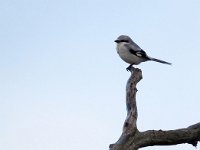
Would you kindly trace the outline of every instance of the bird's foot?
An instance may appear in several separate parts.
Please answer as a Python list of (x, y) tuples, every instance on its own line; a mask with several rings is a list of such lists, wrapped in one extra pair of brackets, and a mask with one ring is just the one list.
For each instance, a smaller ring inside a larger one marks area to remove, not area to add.
[(126, 69), (126, 70), (131, 72), (131, 69), (133, 64), (129, 65)]

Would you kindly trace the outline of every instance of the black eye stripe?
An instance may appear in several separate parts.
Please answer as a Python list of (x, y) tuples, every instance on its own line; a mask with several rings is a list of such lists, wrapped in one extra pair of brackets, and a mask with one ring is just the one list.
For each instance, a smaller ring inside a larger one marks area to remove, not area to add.
[(126, 40), (122, 40), (119, 42), (124, 42), (128, 43), (130, 41)]

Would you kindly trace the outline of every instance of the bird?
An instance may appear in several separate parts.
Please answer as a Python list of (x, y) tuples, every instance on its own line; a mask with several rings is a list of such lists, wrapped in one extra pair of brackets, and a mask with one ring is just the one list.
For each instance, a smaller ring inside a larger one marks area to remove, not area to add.
[(149, 61), (153, 61), (169, 65), (171, 65), (171, 63), (163, 60), (158, 59), (148, 56), (146, 52), (137, 45), (129, 36), (125, 35), (120, 35), (114, 42), (118, 43), (117, 44), (116, 48), (117, 52), (122, 60), (129, 64), (131, 64), (125, 69), (128, 71), (130, 71), (133, 65), (137, 65), (143, 62)]

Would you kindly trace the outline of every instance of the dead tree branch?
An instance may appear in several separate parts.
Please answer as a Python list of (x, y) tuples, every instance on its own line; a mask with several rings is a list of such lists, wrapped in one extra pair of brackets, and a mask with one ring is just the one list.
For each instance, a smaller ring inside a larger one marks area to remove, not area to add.
[(140, 148), (149, 146), (162, 145), (175, 145), (185, 143), (192, 144), (193, 146), (197, 146), (197, 144), (200, 140), (200, 123), (195, 124), (188, 127), (187, 128), (172, 130), (165, 131), (161, 130), (150, 130), (143, 132), (138, 131), (137, 126), (137, 118), (138, 112), (137, 114), (136, 95), (137, 90), (136, 86), (138, 82), (142, 79), (142, 72), (140, 69), (136, 68), (132, 68), (131, 71), (131, 75), (127, 82), (126, 91), (126, 96), (127, 116), (123, 126), (123, 130), (122, 134), (119, 139), (115, 144), (111, 144), (110, 146), (110, 150), (137, 150)]

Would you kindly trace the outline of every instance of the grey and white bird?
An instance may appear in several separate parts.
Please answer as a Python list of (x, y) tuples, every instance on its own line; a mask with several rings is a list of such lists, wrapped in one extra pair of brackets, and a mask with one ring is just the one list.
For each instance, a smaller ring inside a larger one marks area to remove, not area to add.
[(171, 65), (171, 63), (158, 59), (148, 56), (145, 51), (140, 48), (129, 36), (125, 35), (120, 35), (115, 41), (117, 44), (117, 48), (116, 46), (117, 52), (121, 58), (123, 60), (127, 63), (130, 64), (126, 69), (127, 71), (131, 71), (130, 70), (133, 65), (137, 65), (141, 63), (141, 62), (150, 61), (154, 61), (165, 64)]

